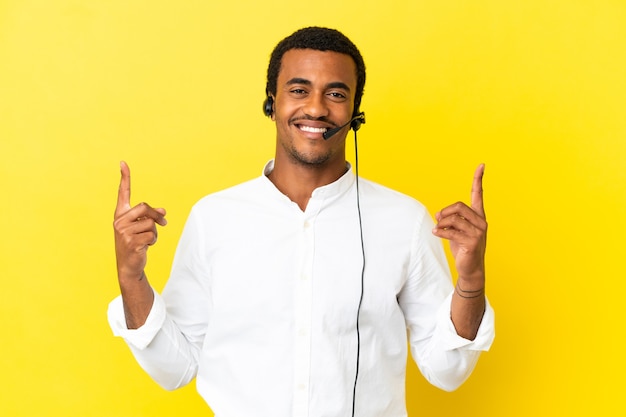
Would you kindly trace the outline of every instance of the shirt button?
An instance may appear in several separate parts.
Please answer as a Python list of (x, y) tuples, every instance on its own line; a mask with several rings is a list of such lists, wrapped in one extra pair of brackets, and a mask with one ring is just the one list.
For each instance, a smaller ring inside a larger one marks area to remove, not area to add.
[(304, 229), (308, 229), (310, 227), (310, 223), (309, 221), (305, 221), (304, 224)]
[(308, 279), (308, 275), (306, 274), (302, 274), (300, 278), (303, 281), (307, 281)]
[(302, 384), (299, 384), (297, 388), (299, 389), (297, 390), (301, 390), (301, 391), (306, 389), (306, 385), (301, 383)]

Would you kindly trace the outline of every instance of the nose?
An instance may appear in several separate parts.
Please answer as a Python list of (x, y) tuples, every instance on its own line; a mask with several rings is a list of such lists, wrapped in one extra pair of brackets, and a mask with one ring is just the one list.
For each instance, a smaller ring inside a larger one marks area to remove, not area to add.
[(307, 98), (303, 108), (304, 113), (308, 116), (312, 118), (316, 119), (328, 116), (329, 110), (325, 100), (325, 95), (321, 92), (310, 92)]

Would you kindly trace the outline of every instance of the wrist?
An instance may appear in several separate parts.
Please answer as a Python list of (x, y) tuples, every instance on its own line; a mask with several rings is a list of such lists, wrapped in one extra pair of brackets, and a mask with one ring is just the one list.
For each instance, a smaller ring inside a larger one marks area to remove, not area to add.
[(117, 271), (118, 279), (121, 281), (133, 282), (134, 281), (141, 281), (146, 279), (145, 271), (143, 270), (138, 271), (135, 269), (126, 268), (122, 267), (122, 268), (118, 267)]
[(458, 275), (457, 284), (461, 286), (461, 288), (469, 290), (474, 290), (482, 288), (485, 286), (485, 274), (483, 270), (479, 270), (468, 274), (464, 274), (457, 271)]
[(120, 288), (123, 292), (133, 291), (137, 291), (149, 284), (145, 272), (141, 271), (140, 273), (132, 272), (124, 272), (118, 271), (118, 280)]
[(465, 298), (475, 298), (484, 297), (485, 291), (485, 283), (484, 279), (480, 281), (475, 281), (467, 282), (459, 277), (455, 286), (455, 291), (460, 297)]

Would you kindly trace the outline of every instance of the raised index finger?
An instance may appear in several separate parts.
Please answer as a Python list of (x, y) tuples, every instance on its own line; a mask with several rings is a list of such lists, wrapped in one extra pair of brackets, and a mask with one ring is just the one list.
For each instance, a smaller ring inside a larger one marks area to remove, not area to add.
[(485, 218), (485, 215), (483, 199), (483, 192), (482, 181), (484, 173), (485, 168), (485, 164), (480, 164), (475, 171), (474, 176), (471, 193), (471, 207), (476, 213)]
[(131, 208), (130, 203), (130, 170), (127, 164), (123, 161), (121, 161), (120, 166), (121, 173), (121, 177), (118, 192), (118, 196), (116, 208), (115, 213), (116, 218), (123, 214)]

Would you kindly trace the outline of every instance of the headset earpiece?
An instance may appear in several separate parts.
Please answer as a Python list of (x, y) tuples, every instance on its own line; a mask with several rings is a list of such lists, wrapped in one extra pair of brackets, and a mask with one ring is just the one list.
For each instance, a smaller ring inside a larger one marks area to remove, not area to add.
[(357, 115), (351, 123), (350, 126), (355, 132), (361, 127), (361, 125), (365, 123), (365, 116), (364, 112), (361, 112), (357, 114)]
[(271, 117), (273, 113), (274, 101), (272, 96), (268, 95), (263, 104), (263, 111), (266, 117)]

